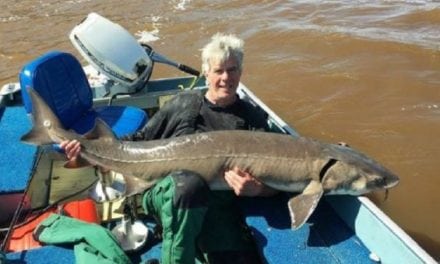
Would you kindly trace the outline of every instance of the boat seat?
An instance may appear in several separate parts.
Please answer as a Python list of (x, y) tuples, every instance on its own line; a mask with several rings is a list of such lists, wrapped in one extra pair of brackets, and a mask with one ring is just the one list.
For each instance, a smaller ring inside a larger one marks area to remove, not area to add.
[(111, 127), (116, 136), (119, 137), (133, 133), (143, 126), (147, 120), (147, 115), (143, 110), (136, 107), (128, 106), (105, 106), (93, 108), (93, 94), (84, 71), (78, 60), (71, 54), (59, 51), (51, 51), (32, 61), (24, 66), (19, 75), (22, 96), (27, 113), (32, 113), (32, 104), (27, 89), (32, 88), (38, 92), (59, 119), (66, 129), (73, 129), (76, 133), (84, 134), (94, 127), (96, 117), (100, 118)]

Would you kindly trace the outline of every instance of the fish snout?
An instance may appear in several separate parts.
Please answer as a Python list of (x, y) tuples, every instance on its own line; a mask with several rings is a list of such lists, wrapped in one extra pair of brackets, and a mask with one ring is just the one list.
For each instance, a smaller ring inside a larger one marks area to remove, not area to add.
[(397, 184), (398, 186), (399, 181), (400, 181), (399, 177), (393, 174), (390, 174), (390, 176), (386, 178), (386, 184), (384, 188), (387, 189), (389, 189), (395, 187)]
[(382, 173), (381, 175), (377, 175), (373, 177), (374, 179), (367, 184), (367, 189), (374, 190), (385, 189), (389, 189), (395, 187), (399, 182), (399, 177), (390, 172), (385, 172), (387, 173)]

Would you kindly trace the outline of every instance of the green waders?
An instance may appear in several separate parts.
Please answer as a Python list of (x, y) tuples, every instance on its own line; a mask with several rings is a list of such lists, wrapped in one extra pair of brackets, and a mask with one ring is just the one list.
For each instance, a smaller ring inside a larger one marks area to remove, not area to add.
[(162, 248), (161, 255), (162, 257), (161, 264), (194, 263), (196, 255), (196, 241), (201, 229), (203, 221), (207, 208), (208, 192), (208, 188), (204, 182), (199, 176), (192, 173), (182, 171), (178, 171), (171, 174), (158, 183), (144, 194), (143, 201), (143, 206), (146, 214), (153, 215), (159, 219), (162, 226)]
[(33, 234), (36, 239), (47, 244), (63, 244), (70, 243), (74, 245), (75, 262), (81, 264), (93, 263), (108, 264), (124, 264), (131, 263), (130, 259), (127, 257), (110, 231), (97, 224), (87, 223), (80, 220), (65, 216), (56, 214), (52, 214), (37, 226)]
[(236, 198), (232, 191), (219, 191), (211, 192), (205, 182), (199, 175), (186, 171), (176, 171), (165, 178), (144, 194), (143, 201), (143, 206), (146, 214), (154, 215), (160, 222), (163, 229), (162, 240), (162, 264), (189, 263), (195, 263), (196, 256), (201, 263), (260, 263), (251, 236), (241, 218), (236, 203)]

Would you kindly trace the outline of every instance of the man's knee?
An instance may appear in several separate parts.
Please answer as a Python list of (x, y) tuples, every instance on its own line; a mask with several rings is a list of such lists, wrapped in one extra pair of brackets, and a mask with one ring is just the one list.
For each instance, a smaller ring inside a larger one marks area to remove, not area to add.
[(199, 174), (189, 171), (185, 171), (183, 170), (174, 172), (170, 175), (173, 179), (174, 183), (174, 198), (173, 205), (178, 208), (187, 209), (193, 208), (206, 207), (208, 202), (209, 187)]

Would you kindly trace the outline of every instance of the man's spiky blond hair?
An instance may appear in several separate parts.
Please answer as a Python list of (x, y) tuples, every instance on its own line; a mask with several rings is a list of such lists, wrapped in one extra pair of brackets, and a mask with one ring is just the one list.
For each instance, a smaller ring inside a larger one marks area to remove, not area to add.
[(237, 61), (240, 72), (242, 69), (242, 65), (244, 53), (244, 41), (232, 34), (217, 33), (213, 36), (211, 40), (202, 50), (202, 72), (205, 73), (209, 71), (210, 67), (210, 62), (213, 61), (219, 62), (223, 62), (230, 58), (230, 57), (234, 57)]

